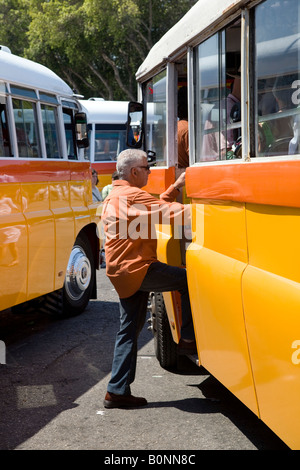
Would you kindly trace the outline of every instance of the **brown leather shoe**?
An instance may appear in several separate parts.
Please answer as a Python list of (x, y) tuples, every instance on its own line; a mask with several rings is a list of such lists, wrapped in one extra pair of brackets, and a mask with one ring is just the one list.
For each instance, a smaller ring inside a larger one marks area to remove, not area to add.
[(107, 392), (103, 403), (105, 408), (134, 408), (147, 405), (147, 401), (145, 398), (139, 397), (135, 397), (132, 395), (119, 395), (108, 392)]

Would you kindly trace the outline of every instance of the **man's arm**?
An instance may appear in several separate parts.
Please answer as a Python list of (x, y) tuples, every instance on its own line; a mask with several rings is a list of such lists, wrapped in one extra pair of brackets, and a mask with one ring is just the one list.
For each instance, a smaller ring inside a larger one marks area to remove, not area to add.
[(177, 180), (172, 184), (170, 186), (165, 192), (160, 195), (160, 199), (161, 199), (167, 202), (173, 202), (181, 188), (185, 185), (185, 172), (184, 172), (182, 173), (181, 173)]

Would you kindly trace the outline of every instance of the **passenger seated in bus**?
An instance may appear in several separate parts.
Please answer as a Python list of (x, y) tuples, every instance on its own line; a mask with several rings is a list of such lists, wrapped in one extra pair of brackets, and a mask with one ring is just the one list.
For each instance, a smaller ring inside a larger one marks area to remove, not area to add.
[(179, 89), (178, 96), (178, 123), (177, 127), (178, 139), (178, 168), (185, 168), (189, 166), (189, 148), (188, 125), (188, 109), (187, 92), (187, 88), (188, 87), (184, 86)]
[[(276, 78), (272, 91), (272, 93), (276, 101), (276, 111), (274, 114), (274, 119), (259, 122), (259, 126), (260, 130), (259, 135), (259, 152), (267, 154), (268, 156), (281, 154), (286, 155), (293, 151), (293, 146), (289, 149), (289, 145), (293, 137), (295, 140), (294, 129), (294, 120), (292, 115), (286, 115), (287, 111), (294, 108), (295, 106), (292, 102), (292, 92), (293, 94), (292, 84), (295, 79), (295, 75), (289, 75), (287, 76), (281, 76)], [(279, 116), (284, 113), (283, 117)]]
[(92, 193), (93, 201), (96, 202), (100, 202), (102, 201), (102, 197), (97, 185), (99, 182), (98, 178), (98, 174), (96, 170), (94, 168), (92, 171)]

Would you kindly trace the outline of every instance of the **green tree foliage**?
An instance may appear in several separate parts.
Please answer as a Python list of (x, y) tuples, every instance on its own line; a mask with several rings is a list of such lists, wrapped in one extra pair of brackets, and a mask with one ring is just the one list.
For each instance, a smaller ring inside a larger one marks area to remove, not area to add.
[(124, 0), (0, 0), (0, 15), (2, 27), (0, 33), (0, 44), (5, 44), (16, 54), (21, 55), (46, 65), (63, 78), (76, 92), (88, 97), (95, 96), (113, 100), (136, 100), (136, 88), (135, 73), (151, 47), (171, 27), (195, 4), (197, 0)]
[(28, 1), (24, 0), (0, 0), (0, 22), (1, 26), (0, 37), (0, 44), (9, 47), (15, 55), (24, 55), (24, 52), (28, 44), (27, 33), (30, 23), (30, 18), (28, 10)]

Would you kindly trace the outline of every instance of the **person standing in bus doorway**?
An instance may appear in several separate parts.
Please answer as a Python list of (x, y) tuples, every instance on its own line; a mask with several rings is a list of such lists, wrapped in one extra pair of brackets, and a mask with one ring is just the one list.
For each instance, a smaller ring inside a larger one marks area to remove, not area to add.
[(185, 168), (189, 166), (189, 147), (188, 124), (188, 106), (187, 87), (183, 86), (179, 89), (178, 96), (178, 121), (177, 125), (178, 145), (178, 168), (180, 169)]
[(152, 215), (163, 217), (165, 210), (168, 214), (168, 222), (182, 224), (184, 218), (189, 217), (190, 206), (173, 202), (180, 188), (184, 185), (185, 179), (184, 173), (157, 199), (142, 189), (147, 183), (150, 170), (145, 152), (141, 150), (127, 149), (120, 153), (117, 160), (118, 180), (113, 182), (113, 189), (104, 202), (102, 216), (106, 237), (105, 250), (107, 275), (118, 293), (120, 310), (120, 328), (116, 338), (111, 377), (108, 385), (104, 403), (105, 408), (135, 407), (144, 406), (147, 402), (146, 398), (132, 396), (130, 387), (135, 377), (137, 354), (137, 339), (146, 319), (148, 296), (150, 292), (179, 291), (181, 295), (182, 321), (180, 347), (195, 353), (195, 342), (186, 273), (185, 268), (169, 266), (157, 260), (156, 249), (157, 245), (156, 234), (152, 235), (153, 225)]
[(97, 186), (99, 182), (98, 178), (98, 174), (96, 170), (94, 168), (92, 171), (92, 192), (93, 202), (102, 202), (102, 197), (100, 192)]

